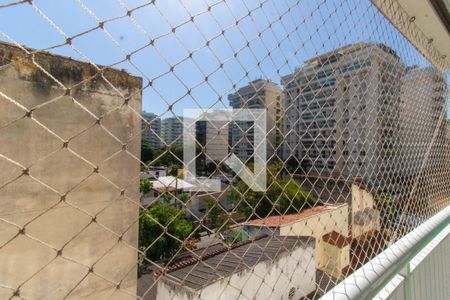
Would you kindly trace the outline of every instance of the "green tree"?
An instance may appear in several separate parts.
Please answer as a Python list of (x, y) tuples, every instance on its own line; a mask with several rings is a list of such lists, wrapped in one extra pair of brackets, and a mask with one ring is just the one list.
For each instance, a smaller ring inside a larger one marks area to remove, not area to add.
[(177, 164), (169, 164), (169, 168), (168, 175), (176, 177), (178, 176), (178, 169), (182, 168), (181, 167), (181, 165)]
[(158, 166), (162, 166), (162, 165), (170, 167), (169, 168), (169, 173), (172, 169), (176, 171), (177, 168), (178, 169), (182, 163), (183, 157), (183, 146), (181, 145), (173, 145), (168, 148), (164, 149), (158, 149), (153, 151), (155, 152), (153, 165)]
[(170, 155), (173, 157), (171, 157), (177, 164), (181, 164), (181, 163), (183, 160), (183, 145), (179, 145), (178, 144), (171, 146), (170, 151)]
[(230, 243), (231, 244), (237, 243), (248, 239), (249, 237), (248, 233), (244, 230), (240, 229), (234, 229), (229, 231), (226, 238), (226, 242)]
[(187, 203), (190, 199), (190, 195), (186, 193), (182, 193), (182, 194), (178, 196), (178, 199), (184, 203)]
[[(174, 176), (178, 176), (178, 169), (182, 168), (183, 164), (183, 145), (173, 145), (164, 149), (156, 149), (150, 147), (153, 153), (153, 156), (151, 161), (153, 166), (168, 166), (168, 175)], [(196, 150), (200, 151), (200, 147), (198, 145)], [(143, 159), (142, 160), (147, 163), (149, 162)]]
[(221, 227), (223, 228), (222, 229), (228, 225), (226, 225), (222, 227), (224, 223), (227, 223), (228, 218), (226, 213), (222, 208), (218, 202), (218, 200), (210, 196), (206, 196), (204, 199), (207, 205), (207, 217), (206, 215), (207, 222), (207, 226), (212, 229), (216, 229)]
[(151, 181), (145, 178), (140, 178), (140, 192), (143, 194), (149, 193), (153, 186), (153, 185)]
[(210, 175), (214, 173), (218, 167), (218, 163), (214, 162), (209, 162), (208, 164), (207, 162), (206, 169), (206, 175)]
[(234, 204), (237, 209), (246, 219), (249, 218), (264, 217), (270, 214), (272, 206), (267, 197), (264, 197), (264, 193), (260, 192), (256, 192), (252, 190), (242, 181), (238, 181), (236, 185), (232, 186), (231, 187), (227, 195), (229, 200)]
[(316, 200), (296, 181), (292, 179), (286, 180), (282, 179), (280, 174), (283, 166), (279, 161), (268, 166), (267, 173), (267, 183), (268, 189), (264, 192), (256, 192), (250, 189), (243, 181), (239, 181), (230, 191), (228, 195), (230, 200), (234, 203), (238, 211), (242, 213), (244, 217), (252, 219), (265, 217), (271, 215), (287, 214), (296, 213), (305, 207), (312, 206)]
[(175, 197), (174, 196), (171, 192), (164, 192), (160, 197), (160, 201), (165, 204), (170, 204), (171, 200)]
[[(211, 161), (207, 163), (205, 168), (206, 174), (206, 175), (210, 175), (216, 173), (216, 171), (219, 175), (221, 173), (228, 174), (232, 172), (230, 168), (223, 162), (216, 160), (215, 161)], [(221, 172), (218, 171), (220, 170)]]
[[(279, 213), (284, 214), (288, 214), (297, 213), (306, 207), (312, 207), (315, 201), (313, 197), (308, 192), (304, 190), (298, 182), (292, 179), (285, 181), (278, 181), (275, 189), (276, 191), (272, 193), (271, 199), (276, 199), (275, 204)], [(277, 197), (274, 195), (280, 195)], [(270, 193), (270, 187), (269, 190)]]
[(293, 156), (286, 161), (286, 167), (289, 171), (291, 173), (295, 173), (299, 174), (304, 173), (304, 169), (303, 169), (301, 164), (297, 158)]
[(377, 196), (377, 209), (379, 210), (380, 214), (381, 224), (384, 229), (390, 229), (396, 221), (398, 217), (398, 210), (395, 202), (391, 195), (387, 193), (381, 193), (381, 194)]
[(154, 261), (167, 259), (171, 257), (180, 249), (181, 245), (180, 241), (184, 241), (193, 231), (193, 225), (190, 221), (186, 219), (185, 212), (167, 203), (159, 203), (143, 211), (141, 214), (139, 222), (139, 246), (142, 250), (146, 250), (146, 257), (149, 259)]
[(146, 140), (142, 140), (141, 145), (141, 161), (145, 163), (149, 163), (148, 162), (153, 160), (155, 156), (155, 152), (153, 146), (152, 148)]

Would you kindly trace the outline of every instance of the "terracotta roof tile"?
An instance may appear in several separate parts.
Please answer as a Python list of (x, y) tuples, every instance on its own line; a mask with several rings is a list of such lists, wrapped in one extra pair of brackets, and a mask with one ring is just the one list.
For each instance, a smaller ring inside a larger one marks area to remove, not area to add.
[(352, 239), (350, 238), (352, 237), (347, 237), (335, 231), (333, 231), (331, 232), (326, 234), (322, 237), (323, 241), (324, 241), (339, 248), (342, 248), (350, 244)]
[(238, 224), (239, 225), (250, 225), (272, 227), (279, 227), (299, 221), (315, 215), (321, 214), (340, 207), (339, 205), (319, 205), (321, 206), (316, 206), (312, 208), (306, 209), (300, 212), (301, 213), (279, 216), (270, 216), (265, 218), (252, 220)]

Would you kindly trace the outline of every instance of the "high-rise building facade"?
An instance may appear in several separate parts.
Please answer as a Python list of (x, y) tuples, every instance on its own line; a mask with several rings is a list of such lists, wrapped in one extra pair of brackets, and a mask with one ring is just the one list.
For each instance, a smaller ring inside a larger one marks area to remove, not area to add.
[(162, 120), (161, 129), (161, 134), (165, 144), (169, 145), (182, 145), (183, 143), (183, 117), (179, 116), (177, 117), (173, 117), (167, 118)]
[(155, 114), (143, 111), (142, 114), (142, 118), (145, 119), (141, 121), (142, 139), (148, 143), (151, 147), (156, 148), (161, 148), (161, 121), (159, 117)]
[[(239, 89), (236, 93), (228, 95), (230, 106), (234, 109), (266, 109), (267, 117), (266, 123), (267, 133), (267, 160), (274, 159), (281, 150), (279, 146), (281, 142), (281, 127), (282, 123), (281, 118), (282, 114), (281, 110), (282, 92), (276, 83), (266, 80), (259, 79), (251, 82), (246, 86)], [(244, 162), (250, 162), (253, 155), (254, 145), (254, 133), (253, 129), (254, 123), (250, 122), (237, 121), (230, 124), (230, 151), (238, 157)]]
[[(422, 68), (414, 67), (408, 69), (402, 79), (401, 92), (401, 122), (402, 126), (401, 130), (402, 134), (401, 139), (402, 150), (400, 158), (402, 162), (402, 176), (409, 178), (413, 178), (419, 174), (422, 170), (439, 167), (430, 165), (434, 163), (442, 165), (439, 160), (446, 157), (435, 147), (446, 143), (440, 139), (445, 138), (446, 123), (447, 105), (447, 86), (445, 77), (437, 69), (430, 67)], [(420, 120), (416, 117), (420, 115)], [(434, 144), (433, 139), (437, 141)]]
[(225, 160), (228, 155), (229, 151), (228, 137), (229, 131), (228, 126), (228, 122), (224, 121), (217, 121), (203, 120), (196, 122), (196, 139), (198, 143), (202, 148), (202, 152), (205, 164), (212, 162), (221, 163)]
[(393, 50), (381, 44), (360, 43), (343, 47), (309, 60), (292, 74), (282, 77), (282, 83), (285, 90), (284, 109), (286, 113), (284, 121), (284, 132), (285, 138), (283, 156), (285, 160), (295, 160), (305, 172), (315, 172), (319, 174), (327, 174), (334, 173), (353, 178), (363, 177), (373, 179), (387, 172), (396, 172), (397, 168), (394, 163), (394, 153), (397, 147), (400, 128), (399, 118), (400, 110), (400, 80), (404, 70), (399, 58)]

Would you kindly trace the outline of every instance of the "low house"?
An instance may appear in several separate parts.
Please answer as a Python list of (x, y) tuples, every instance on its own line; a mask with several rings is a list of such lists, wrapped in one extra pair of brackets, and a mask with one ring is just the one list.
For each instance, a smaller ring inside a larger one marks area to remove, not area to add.
[(189, 204), (189, 209), (200, 218), (204, 216), (208, 209), (207, 198), (209, 198), (217, 202), (225, 211), (229, 211), (233, 209), (233, 206), (229, 199), (227, 192), (229, 184), (221, 182), (221, 191), (217, 192), (205, 191), (201, 191), (194, 193), (192, 198)]
[(299, 299), (315, 291), (315, 279), (314, 252), (315, 242), (313, 238), (307, 237), (287, 237), (260, 235), (252, 239), (235, 244), (230, 247), (223, 247), (206, 253), (199, 257), (179, 262), (167, 268), (162, 272), (157, 272), (153, 275), (157, 277), (156, 290), (156, 299), (171, 299), (175, 300), (202, 299)]
[(352, 240), (352, 238), (343, 235), (335, 231), (325, 234), (322, 238), (322, 254), (319, 259), (318, 265), (319, 269), (323, 270), (327, 274), (335, 278), (341, 279), (344, 275), (345, 276), (350, 265), (350, 247)]
[(250, 236), (259, 234), (262, 232), (273, 234), (274, 233), (284, 236), (312, 236), (319, 240), (324, 234), (335, 230), (343, 234), (348, 234), (348, 204), (340, 204), (338, 205), (319, 205), (311, 208), (305, 209), (298, 213), (294, 214), (275, 216), (270, 216), (265, 218), (252, 220), (235, 225), (235, 227), (241, 227), (248, 232)]
[(142, 178), (146, 178), (150, 180), (152, 180), (156, 179), (160, 177), (163, 177), (167, 175), (167, 167), (161, 166), (148, 166), (148, 169), (145, 171), (140, 173)]
[[(382, 251), (386, 246), (386, 242), (395, 238), (394, 236), (390, 236), (387, 232), (382, 230), (380, 212), (377, 206), (377, 196), (376, 192), (358, 183), (353, 183), (352, 188), (351, 232), (350, 235), (352, 239), (350, 250), (351, 270), (355, 270)], [(397, 232), (389, 232), (394, 234)]]
[(270, 216), (265, 218), (248, 221), (234, 226), (243, 229), (251, 236), (255, 236), (261, 233), (278, 236), (309, 236), (314, 238), (316, 242), (315, 249), (315, 264), (316, 268), (324, 271), (328, 274), (334, 277), (340, 272), (335, 272), (335, 268), (327, 264), (330, 259), (342, 262), (342, 266), (341, 271), (349, 264), (349, 252), (348, 247), (338, 251), (330, 244), (330, 239), (326, 238), (327, 234), (334, 232), (342, 237), (347, 238), (349, 232), (348, 209), (348, 204), (339, 204), (337, 205), (320, 205), (304, 210), (299, 213), (280, 216)]
[[(156, 200), (160, 199), (162, 194), (170, 192), (172, 194), (179, 196), (182, 194), (186, 194), (190, 197), (186, 204), (185, 209), (187, 216), (194, 216), (197, 218), (202, 218), (207, 210), (206, 198), (210, 197), (220, 204), (224, 210), (228, 211), (233, 208), (225, 191), (228, 186), (228, 184), (221, 182), (221, 192), (205, 192), (192, 190), (197, 185), (179, 178), (171, 176), (162, 176), (151, 181), (152, 183), (152, 190), (141, 198), (141, 204), (145, 207), (152, 205)], [(173, 204), (177, 201), (172, 200)]]
[(153, 190), (159, 193), (170, 192), (177, 192), (193, 188), (194, 186), (186, 181), (172, 176), (162, 176), (153, 181), (152, 180), (153, 186)]
[(143, 197), (141, 199), (141, 204), (145, 207), (151, 205), (155, 201), (160, 198), (162, 194), (169, 192), (175, 195), (179, 195), (190, 189), (195, 186), (181, 179), (171, 176), (162, 176), (152, 181), (152, 191), (151, 191)]
[(216, 202), (221, 206), (224, 211), (231, 211), (233, 207), (228, 198), (227, 194), (222, 192), (196, 192), (198, 193), (193, 193), (192, 197), (190, 201), (187, 206), (190, 213), (200, 218), (204, 217), (209, 208), (207, 203), (207, 199), (209, 198)]
[(350, 213), (348, 204), (320, 205), (302, 211), (298, 213), (280, 216), (270, 216), (265, 218), (252, 220), (232, 226), (244, 229), (251, 237), (262, 233), (270, 235), (287, 236), (309, 236), (314, 238), (316, 242), (315, 249), (315, 256), (316, 268), (335, 278), (341, 279), (348, 271), (356, 268), (379, 252), (382, 247), (376, 247), (372, 244), (383, 246), (383, 242), (380, 233), (380, 214), (376, 207), (374, 194), (360, 184), (356, 183), (349, 183), (349, 187), (351, 199), (351, 209)]

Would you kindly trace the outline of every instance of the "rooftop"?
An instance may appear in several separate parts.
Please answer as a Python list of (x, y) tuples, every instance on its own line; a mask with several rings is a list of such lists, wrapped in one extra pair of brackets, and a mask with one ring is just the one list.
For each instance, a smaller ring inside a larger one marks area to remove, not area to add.
[(378, 44), (361, 42), (361, 43), (352, 44), (341, 47), (328, 52), (318, 56), (305, 61), (306, 64), (318, 64), (325, 61), (329, 60), (331, 57), (338, 56), (346, 55), (360, 50), (365, 48), (372, 47), (377, 47), (389, 54), (394, 56), (398, 58), (398, 57), (394, 50), (383, 44), (379, 43)]
[[(228, 98), (230, 101), (234, 99), (240, 100), (244, 100), (242, 97), (248, 93), (256, 93), (263, 90), (268, 89), (274, 89), (280, 92), (282, 92), (281, 91), (278, 85), (270, 80), (261, 79), (257, 79), (250, 82), (246, 85), (241, 87), (234, 93), (228, 94)], [(249, 99), (244, 99), (247, 100)]]
[[(196, 290), (198, 290), (216, 281), (241, 271), (245, 269), (249, 269), (261, 262), (274, 260), (280, 258), (280, 254), (291, 251), (300, 247), (314, 247), (315, 243), (313, 238), (309, 237), (286, 237), (262, 235), (250, 240), (244, 241), (233, 245), (229, 248), (225, 247), (208, 251), (198, 258), (192, 258), (178, 263), (165, 270), (163, 278), (180, 285)], [(156, 272), (154, 276), (160, 276), (162, 272)]]
[(171, 176), (162, 176), (158, 178), (156, 179), (158, 180), (153, 181), (153, 189), (159, 192), (167, 192), (177, 190), (188, 189), (193, 187), (195, 186), (181, 179)]
[(347, 237), (335, 231), (333, 231), (331, 232), (326, 234), (322, 237), (323, 241), (327, 242), (327, 243), (335, 246), (339, 248), (342, 248), (350, 244), (352, 239), (351, 237)]
[(265, 218), (247, 221), (237, 225), (238, 226), (247, 225), (256, 226), (275, 227), (279, 227), (291, 224), (310, 217), (316, 215), (320, 214), (325, 213), (338, 208), (345, 204), (339, 205), (321, 205), (317, 206), (307, 209), (301, 211), (300, 213), (280, 216), (270, 216)]

